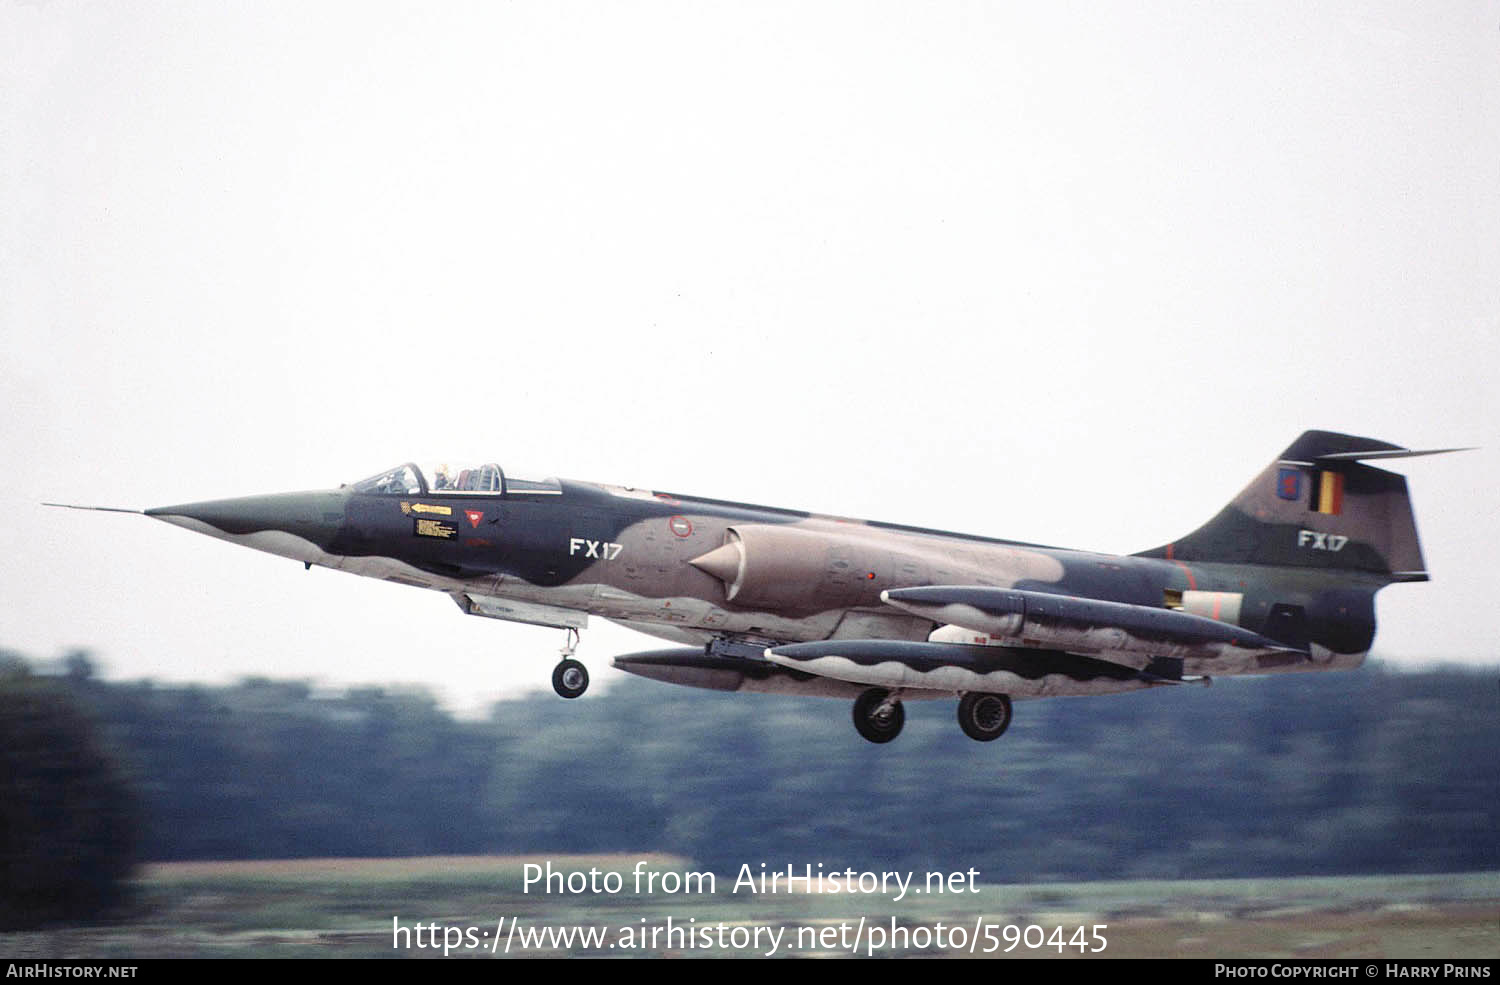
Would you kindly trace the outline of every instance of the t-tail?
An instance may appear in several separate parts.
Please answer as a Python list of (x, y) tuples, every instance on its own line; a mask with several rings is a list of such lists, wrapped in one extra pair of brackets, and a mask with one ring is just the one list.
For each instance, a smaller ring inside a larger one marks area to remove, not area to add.
[(1465, 449), (1413, 450), (1382, 441), (1326, 431), (1306, 431), (1213, 518), (1188, 535), (1139, 555), (1189, 564), (1264, 565), (1266, 577), (1258, 579), (1264, 611), (1246, 612), (1245, 623), (1267, 636), (1299, 646), (1313, 644), (1313, 651), (1362, 657), (1374, 635), (1373, 594), (1385, 584), (1428, 580), (1405, 477), (1365, 463), (1434, 454)]
[(1438, 454), (1466, 449), (1413, 450), (1377, 440), (1325, 431), (1306, 431), (1211, 520), (1183, 538), (1138, 555), (1190, 562), (1246, 564), (1359, 572), (1386, 583), (1428, 580), (1405, 477), (1364, 463), (1368, 461)]

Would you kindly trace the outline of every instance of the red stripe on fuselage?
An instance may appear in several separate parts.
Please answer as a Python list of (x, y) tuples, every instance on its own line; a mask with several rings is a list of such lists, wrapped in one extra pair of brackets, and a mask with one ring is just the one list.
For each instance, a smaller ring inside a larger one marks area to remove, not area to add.
[(1197, 590), (1196, 579), (1192, 571), (1183, 561), (1172, 561), (1183, 570), (1186, 576), (1188, 583), (1189, 590)]

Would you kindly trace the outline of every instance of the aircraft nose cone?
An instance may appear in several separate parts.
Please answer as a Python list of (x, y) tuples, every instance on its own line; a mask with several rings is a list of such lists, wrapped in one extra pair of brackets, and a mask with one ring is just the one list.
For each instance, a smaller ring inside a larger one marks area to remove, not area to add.
[(262, 495), (192, 503), (148, 509), (146, 515), (215, 536), (242, 537), (266, 533), (289, 534), (326, 549), (344, 525), (347, 497), (339, 490)]

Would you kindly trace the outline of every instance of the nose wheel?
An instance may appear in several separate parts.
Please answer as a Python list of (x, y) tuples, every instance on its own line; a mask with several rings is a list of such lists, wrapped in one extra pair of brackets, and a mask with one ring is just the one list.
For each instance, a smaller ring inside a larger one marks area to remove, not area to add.
[(577, 629), (568, 629), (567, 642), (560, 652), (563, 658), (554, 669), (552, 676), (552, 682), (554, 689), (559, 696), (566, 699), (575, 699), (583, 695), (588, 688), (589, 676), (586, 668), (581, 662), (572, 658), (580, 638)]
[(573, 659), (565, 659), (559, 663), (553, 671), (552, 682), (556, 693), (563, 698), (572, 699), (582, 696), (587, 689), (589, 681), (587, 669), (581, 662)]

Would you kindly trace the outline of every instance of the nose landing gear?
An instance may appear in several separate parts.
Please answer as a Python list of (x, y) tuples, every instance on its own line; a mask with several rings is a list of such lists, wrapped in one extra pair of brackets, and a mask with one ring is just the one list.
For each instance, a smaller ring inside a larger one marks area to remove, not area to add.
[(554, 689), (559, 696), (566, 699), (575, 699), (583, 695), (588, 688), (589, 676), (586, 667), (573, 656), (579, 641), (579, 633), (575, 628), (568, 628), (566, 644), (560, 651), (562, 659), (553, 670), (552, 681)]

